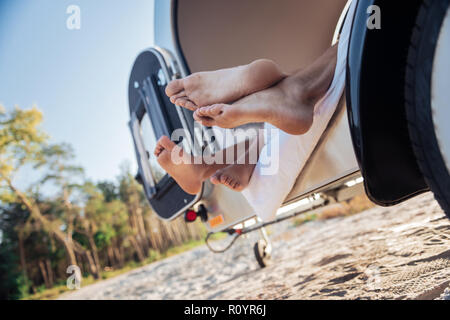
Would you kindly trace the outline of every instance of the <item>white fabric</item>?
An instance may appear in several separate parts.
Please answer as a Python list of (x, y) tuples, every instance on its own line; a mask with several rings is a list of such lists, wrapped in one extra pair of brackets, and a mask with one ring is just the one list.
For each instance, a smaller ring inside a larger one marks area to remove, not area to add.
[[(357, 1), (353, 1), (351, 5), (339, 40), (336, 69), (332, 83), (327, 93), (315, 106), (313, 126), (305, 135), (290, 135), (266, 123), (265, 129), (274, 129), (279, 131), (278, 135), (267, 136), (266, 144), (262, 149), (260, 157), (256, 166), (248, 187), (242, 193), (256, 213), (258, 217), (264, 221), (269, 221), (274, 219), (278, 210), (295, 184), (296, 180), (319, 140), (334, 113), (344, 91), (346, 72), (346, 63), (351, 27)], [(268, 174), (268, 167), (279, 167), (275, 174)], [(279, 140), (279, 156), (274, 156), (269, 153), (276, 150)]]

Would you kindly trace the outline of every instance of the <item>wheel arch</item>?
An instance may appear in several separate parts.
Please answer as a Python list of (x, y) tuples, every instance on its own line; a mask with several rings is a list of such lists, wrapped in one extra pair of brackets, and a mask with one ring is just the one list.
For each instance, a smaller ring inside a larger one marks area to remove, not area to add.
[[(357, 9), (353, 23), (347, 65), (346, 91), (348, 108), (348, 115), (354, 149), (364, 180), (366, 193), (373, 202), (385, 206), (395, 205), (416, 195), (429, 190), (418, 165), (412, 149), (406, 118), (404, 85), (407, 54), (413, 28), (421, 0), (412, 0), (405, 4), (394, 1), (372, 0), (360, 0)], [(367, 24), (371, 11), (367, 9), (374, 5), (380, 7), (381, 29), (369, 29)]]

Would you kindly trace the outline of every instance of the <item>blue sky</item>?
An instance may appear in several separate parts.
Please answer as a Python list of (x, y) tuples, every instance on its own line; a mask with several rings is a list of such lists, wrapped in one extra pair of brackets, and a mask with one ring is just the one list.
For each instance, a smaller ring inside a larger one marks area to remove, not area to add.
[[(133, 0), (129, 1), (117, 0), (41, 0), (37, 1), (21, 0), (0, 0), (0, 103), (8, 109), (18, 104), (21, 108), (29, 108), (35, 103), (44, 114), (44, 129), (52, 136), (52, 143), (68, 142), (74, 147), (78, 163), (85, 168), (87, 177), (95, 180), (112, 179), (119, 173), (119, 165), (125, 160), (129, 160), (135, 169), (134, 151), (127, 125), (128, 118), (127, 87), (129, 74), (135, 58), (140, 51), (152, 45), (153, 41), (153, 0)], [(66, 12), (68, 5), (78, 5), (81, 10), (81, 30), (68, 30), (65, 22), (69, 16)]]

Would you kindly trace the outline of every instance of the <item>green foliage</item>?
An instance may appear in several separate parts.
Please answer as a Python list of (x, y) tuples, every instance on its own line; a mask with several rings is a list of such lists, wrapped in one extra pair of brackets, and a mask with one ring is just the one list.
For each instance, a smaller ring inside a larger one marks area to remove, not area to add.
[(161, 259), (162, 256), (160, 252), (159, 251), (150, 249), (149, 252), (149, 256), (148, 258), (149, 262), (153, 262)]
[(16, 280), (16, 284), (15, 289), (17, 293), (15, 294), (10, 295), (9, 298), (14, 299), (21, 299), (25, 298), (30, 295), (30, 290), (32, 285), (31, 281), (25, 276), (21, 273), (17, 276)]
[(18, 246), (17, 227), (22, 226), (22, 232), (26, 232), (24, 222), (27, 220), (28, 214), (19, 204), (11, 204), (0, 209), (0, 230), (1, 234), (0, 247), (0, 300), (9, 299), (18, 299), (24, 297), (29, 294), (31, 285), (30, 281), (25, 276), (21, 271), (19, 267)]
[(117, 186), (113, 182), (107, 181), (103, 181), (99, 183), (98, 182), (97, 187), (102, 193), (106, 202), (111, 202), (119, 199), (119, 194)]
[(99, 249), (102, 249), (106, 247), (111, 244), (111, 240), (114, 238), (115, 234), (114, 230), (112, 228), (108, 228), (107, 232), (97, 231), (94, 235), (94, 240), (96, 244)]
[[(69, 145), (64, 143), (62, 144), (55, 144), (47, 146), (43, 146), (39, 151), (41, 154), (41, 160), (35, 166), (36, 170), (45, 167), (45, 174), (39, 183), (42, 184), (49, 182), (64, 190), (72, 191), (81, 187), (80, 183), (84, 170), (80, 167), (73, 164), (74, 154), (73, 148)], [(79, 183), (76, 182), (77, 178), (79, 178)]]
[(293, 220), (293, 225), (296, 227), (304, 224), (309, 222), (317, 220), (317, 214), (313, 213), (307, 213), (307, 214), (300, 216), (300, 217)]
[(0, 300), (13, 299), (20, 298), (22, 293), (21, 294), (20, 281), (20, 272), (18, 269), (18, 258), (10, 244), (3, 242), (0, 245), (0, 284), (1, 282), (0, 291)]
[(35, 107), (29, 110), (23, 110), (17, 107), (10, 112), (5, 112), (4, 108), (0, 106), (0, 201), (8, 203), (15, 202), (17, 195), (11, 192), (8, 183), (21, 168), (30, 163), (38, 163), (42, 161), (42, 153), (40, 152), (49, 137), (39, 128), (42, 121), (42, 113)]
[(42, 121), (42, 113), (35, 107), (29, 110), (23, 110), (17, 107), (11, 112), (7, 113), (3, 110), (0, 114), (0, 154), (2, 155), (0, 171), (2, 175), (8, 176), (10, 172), (19, 167), (27, 161), (40, 161), (38, 152), (46, 141), (48, 137), (39, 127)]
[[(157, 221), (146, 200), (141, 187), (135, 180), (128, 166), (124, 165), (118, 180), (93, 183), (85, 178), (83, 169), (74, 163), (75, 153), (69, 144), (49, 144), (47, 134), (41, 129), (42, 113), (35, 107), (25, 110), (19, 108), (6, 112), (0, 105), (0, 299), (39, 298), (51, 298), (67, 290), (65, 283), (67, 277), (66, 270), (69, 263), (73, 262), (78, 264), (84, 276), (83, 285), (96, 281), (93, 277), (107, 278), (129, 270), (191, 248), (202, 243), (198, 238), (204, 235), (204, 231), (177, 227), (172, 230), (169, 224)], [(38, 177), (25, 188), (17, 188), (17, 176), (24, 171), (33, 170), (33, 177)], [(43, 185), (50, 186), (51, 194), (41, 192)], [(170, 236), (176, 232), (185, 232), (182, 238)]]

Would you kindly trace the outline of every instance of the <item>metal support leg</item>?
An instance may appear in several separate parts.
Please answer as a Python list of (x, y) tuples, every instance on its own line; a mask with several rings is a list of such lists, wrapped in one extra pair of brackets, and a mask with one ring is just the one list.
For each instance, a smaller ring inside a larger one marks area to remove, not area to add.
[(272, 243), (270, 239), (267, 234), (266, 228), (262, 227), (264, 228), (259, 229), (260, 235), (262, 239), (266, 242), (266, 247), (264, 251), (265, 251), (266, 255), (270, 256), (272, 251)]

